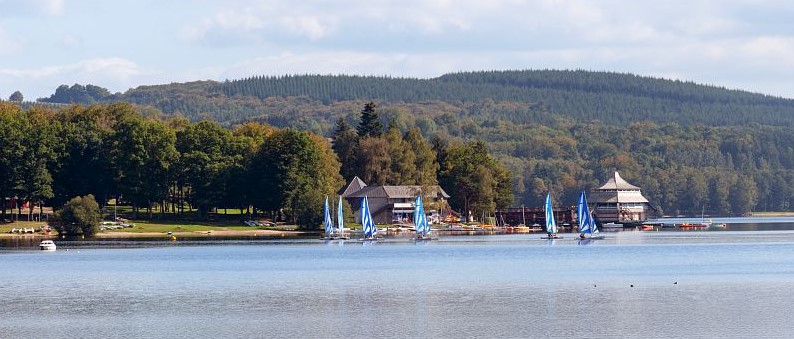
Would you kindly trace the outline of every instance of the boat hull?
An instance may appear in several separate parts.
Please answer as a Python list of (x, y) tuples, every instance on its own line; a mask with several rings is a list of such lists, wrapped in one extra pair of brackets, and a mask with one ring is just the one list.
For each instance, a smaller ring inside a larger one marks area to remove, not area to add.
[(57, 247), (56, 246), (53, 241), (46, 240), (44, 241), (43, 241), (39, 244), (40, 250), (45, 251), (55, 251)]

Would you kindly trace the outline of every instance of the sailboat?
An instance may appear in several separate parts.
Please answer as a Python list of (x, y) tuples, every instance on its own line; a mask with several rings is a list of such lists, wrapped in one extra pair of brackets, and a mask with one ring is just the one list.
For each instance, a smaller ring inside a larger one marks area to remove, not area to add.
[(557, 226), (554, 217), (550, 193), (547, 193), (545, 204), (545, 217), (546, 225), (547, 239), (555, 239), (562, 238), (557, 236)]
[(344, 231), (344, 221), (343, 216), (342, 197), (340, 196), (339, 198), (337, 210), (337, 237), (344, 240), (349, 239), (345, 236)]
[(580, 239), (603, 239), (604, 235), (600, 235), (594, 219), (589, 209), (584, 191), (581, 191), (577, 205), (577, 218), (579, 225)]
[(430, 234), (430, 229), (424, 209), (421, 194), (416, 197), (415, 201), (414, 214), (414, 222), (415, 226), (416, 234), (415, 240), (419, 241), (426, 240), (431, 240)]
[(365, 241), (372, 241), (377, 240), (376, 236), (377, 232), (377, 228), (371, 215), (367, 197), (364, 196), (361, 207), (361, 219), (363, 228), (364, 236), (365, 237), (360, 240)]

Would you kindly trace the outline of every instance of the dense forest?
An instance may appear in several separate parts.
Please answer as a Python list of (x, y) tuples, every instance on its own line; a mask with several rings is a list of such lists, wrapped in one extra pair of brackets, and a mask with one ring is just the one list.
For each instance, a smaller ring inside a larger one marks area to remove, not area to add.
[[(579, 191), (595, 187), (617, 169), (628, 180), (640, 187), (659, 212), (667, 215), (688, 214), (742, 215), (752, 211), (789, 211), (794, 194), (794, 100), (705, 85), (624, 74), (604, 72), (541, 70), (454, 73), (431, 79), (317, 75), (250, 78), (223, 82), (208, 81), (141, 87), (114, 94), (87, 86), (60, 86), (61, 93), (41, 101), (72, 103), (128, 101), (136, 104), (145, 117), (184, 117), (193, 122), (209, 118), (228, 128), (249, 121), (307, 131), (334, 138), (339, 121), (354, 126), (359, 122), (361, 108), (371, 100), (375, 101), (381, 123), (406, 133), (414, 127), (424, 137), (461, 143), (481, 140), (497, 161), (511, 172), (514, 205), (540, 206), (547, 190), (564, 204), (573, 204)], [(86, 101), (73, 99), (91, 97)]]
[[(246, 218), (262, 213), (271, 218), (311, 228), (320, 226), (323, 197), (334, 195), (344, 184), (342, 172), (352, 175), (356, 171), (343, 171), (336, 152), (349, 155), (343, 158), (345, 167), (360, 169), (368, 183), (374, 184), (431, 186), (441, 181), (453, 187), (459, 198), (451, 202), (465, 209), (490, 210), (507, 207), (512, 201), (511, 177), (501, 164), (490, 156), (482, 143), (434, 142), (435, 148), (415, 127), (404, 133), (394, 125), (384, 130), (373, 103), (366, 104), (355, 132), (340, 119), (333, 148), (328, 139), (310, 132), (275, 128), (264, 124), (249, 122), (228, 129), (208, 120), (192, 123), (183, 118), (160, 119), (144, 117), (134, 105), (124, 103), (67, 106), (56, 111), (39, 105), (24, 111), (18, 104), (0, 102), (0, 197), (18, 197), (38, 205), (60, 206), (74, 197), (93, 195), (103, 204), (110, 199), (117, 199), (133, 207), (136, 219), (140, 209), (145, 209), (149, 218), (209, 217), (211, 210), (231, 208), (246, 211)], [(2, 220), (6, 220), (8, 207), (2, 203)], [(474, 158), (476, 166), (468, 165)], [(28, 218), (34, 213), (30, 208)]]

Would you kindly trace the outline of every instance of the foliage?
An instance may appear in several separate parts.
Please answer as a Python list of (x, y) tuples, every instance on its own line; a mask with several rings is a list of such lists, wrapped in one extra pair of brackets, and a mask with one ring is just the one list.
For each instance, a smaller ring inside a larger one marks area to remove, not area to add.
[[(522, 70), (453, 73), (430, 79), (397, 78), (370, 76), (331, 76), (309, 75), (272, 77), (258, 76), (226, 82), (200, 81), (187, 83), (137, 87), (122, 94), (72, 94), (87, 92), (90, 85), (81, 90), (79, 85), (59, 87), (48, 102), (91, 104), (95, 102), (123, 101), (156, 107), (167, 115), (183, 115), (193, 121), (210, 118), (228, 126), (252, 119), (280, 127), (289, 127), (329, 135), (336, 117), (377, 98), (381, 111), (389, 113), (391, 105), (398, 104), (409, 108), (404, 111), (415, 114), (426, 111), (428, 104), (443, 108), (437, 113), (450, 112), (457, 115), (489, 116), (516, 123), (540, 122), (546, 124), (552, 122), (555, 114), (567, 116), (580, 121), (599, 121), (610, 124), (624, 125), (634, 121), (647, 120), (662, 123), (699, 124), (721, 126), (734, 126), (752, 123), (764, 125), (791, 125), (790, 117), (794, 110), (793, 100), (711, 86), (620, 73), (573, 70)], [(428, 134), (438, 122), (425, 118), (416, 124)]]
[(357, 128), (357, 133), (359, 138), (370, 137), (377, 137), (381, 136), (383, 127), (375, 110), (375, 106), (374, 102), (368, 102), (365, 106), (361, 112), (361, 116), (360, 123)]
[(483, 211), (491, 214), (498, 208), (504, 208), (512, 203), (512, 192), (510, 192), (510, 176), (506, 169), (491, 157), (484, 143), (479, 141), (471, 143), (450, 145), (442, 150), (444, 162), (440, 164), (439, 180), (442, 186), (446, 188), (452, 197), (450, 203), (461, 208), (464, 212), (473, 211)]
[(258, 192), (254, 201), (255, 205), (267, 211), (279, 210), (286, 214), (288, 220), (305, 228), (317, 227), (322, 217), (321, 208), (324, 196), (332, 194), (342, 185), (342, 179), (339, 173), (339, 164), (327, 141), (311, 136), (307, 133), (288, 129), (275, 132), (266, 139), (252, 161), (252, 184)]
[(333, 136), (334, 142), (332, 148), (338, 157), (341, 164), (341, 174), (345, 181), (349, 181), (356, 175), (357, 153), (359, 139), (355, 131), (346, 123), (344, 119), (340, 117), (337, 121)]
[[(256, 77), (220, 83), (210, 81), (139, 87), (122, 94), (103, 96), (102, 101), (124, 100), (160, 110), (177, 137), (195, 121), (212, 119), (222, 128), (252, 120), (260, 126), (295, 129), (332, 137), (344, 178), (372, 176), (370, 183), (411, 182), (429, 185), (436, 179), (430, 168), (436, 167), (440, 184), (448, 191), (460, 184), (443, 178), (452, 174), (450, 165), (463, 153), (449, 152), (472, 140), (480, 140), (487, 146), (484, 151), (506, 171), (475, 167), (466, 168), (470, 181), (494, 179), (496, 183), (481, 190), (496, 200), (469, 198), (469, 203), (484, 209), (501, 206), (514, 197), (516, 205), (541, 206), (544, 193), (551, 191), (556, 202), (571, 204), (581, 190), (596, 187), (618, 169), (628, 181), (641, 187), (653, 205), (663, 214), (745, 214), (751, 211), (791, 211), (794, 198), (794, 135), (791, 131), (794, 100), (689, 83), (606, 72), (536, 70), (532, 71), (476, 72), (449, 74), (433, 79), (339, 76)], [(53, 160), (43, 161), (52, 178), (53, 202), (61, 205), (68, 197), (93, 193), (103, 198), (121, 191), (113, 175), (112, 143), (120, 109), (107, 105), (64, 107), (55, 112), (51, 125)], [(224, 199), (210, 199), (206, 209), (235, 200), (236, 208), (259, 200), (257, 186), (259, 171), (254, 156), (268, 140), (268, 131), (258, 136), (234, 132), (222, 157), (209, 156), (201, 148), (204, 141), (179, 151), (181, 157), (169, 167), (170, 195), (176, 206), (182, 201), (199, 204), (193, 185), (200, 191), (200, 181), (187, 183), (184, 161), (202, 161), (227, 169), (219, 180), (226, 187)], [(11, 103), (0, 103), (0, 153), (0, 195), (21, 194), (22, 153), (34, 151), (22, 145), (30, 125), (26, 112)], [(361, 109), (376, 101), (380, 121), (394, 121), (396, 130), (389, 136), (359, 138), (350, 126), (359, 126)], [(393, 162), (410, 148), (414, 155), (413, 175), (399, 163)], [(432, 156), (420, 141), (431, 138)], [(455, 209), (465, 209), (463, 200), (452, 202)], [(404, 147), (395, 147), (399, 130)], [(147, 114), (147, 119), (159, 120), (158, 114)], [(214, 144), (208, 134), (206, 144)]]
[(10, 95), (8, 100), (12, 102), (15, 102), (20, 103), (24, 101), (24, 97), (22, 93), (21, 92), (17, 90)]
[(101, 218), (99, 207), (93, 195), (89, 195), (81, 197), (75, 197), (68, 201), (63, 207), (55, 213), (50, 223), (57, 230), (59, 234), (64, 234), (70, 236), (81, 234), (87, 236), (92, 236), (97, 232)]
[(62, 85), (57, 88), (54, 94), (47, 98), (40, 98), (39, 101), (44, 102), (70, 104), (75, 103), (88, 104), (92, 104), (103, 100), (111, 95), (107, 89), (89, 84), (85, 86), (77, 84), (72, 86)]

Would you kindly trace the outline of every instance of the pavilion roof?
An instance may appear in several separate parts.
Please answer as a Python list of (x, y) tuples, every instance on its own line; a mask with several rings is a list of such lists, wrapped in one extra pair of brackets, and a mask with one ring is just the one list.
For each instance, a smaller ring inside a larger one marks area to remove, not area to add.
[(640, 188), (631, 184), (627, 182), (621, 177), (617, 171), (615, 171), (613, 176), (604, 184), (596, 190), (640, 190)]

